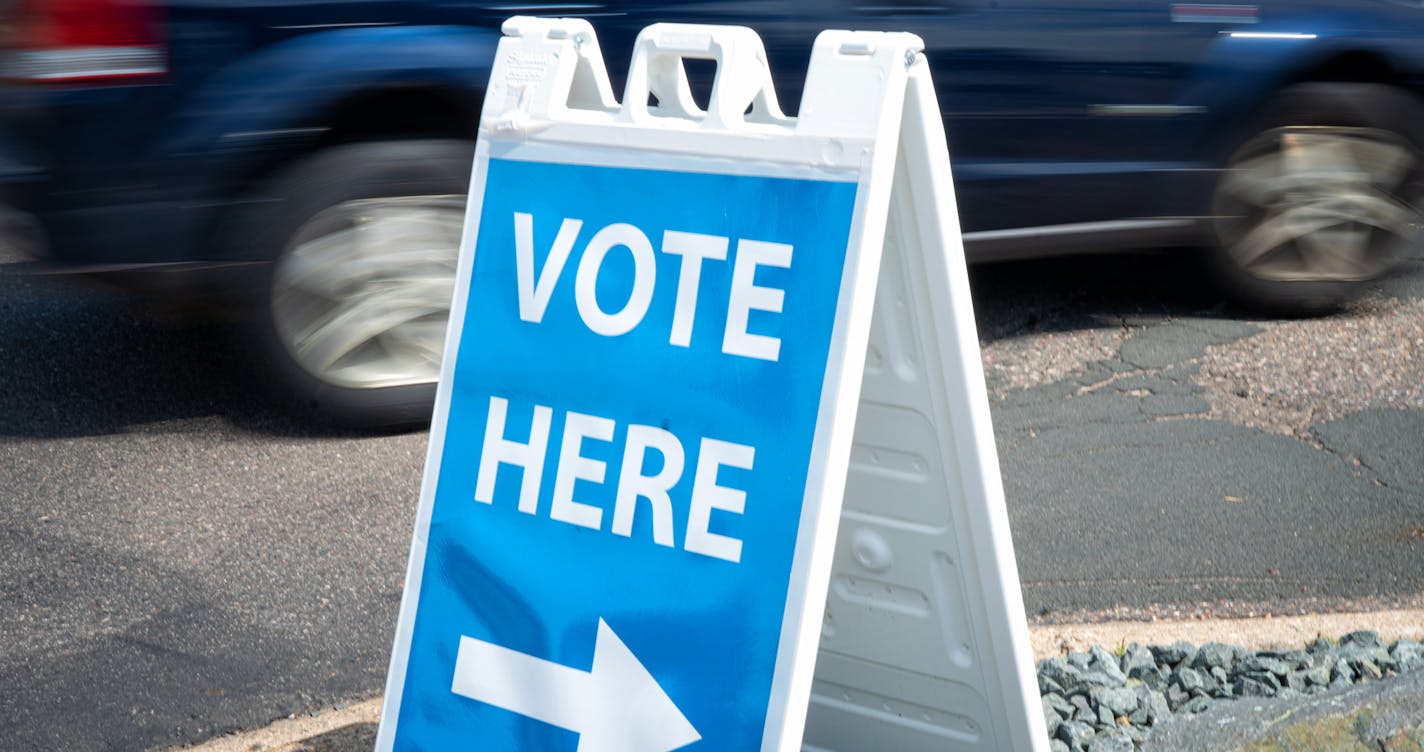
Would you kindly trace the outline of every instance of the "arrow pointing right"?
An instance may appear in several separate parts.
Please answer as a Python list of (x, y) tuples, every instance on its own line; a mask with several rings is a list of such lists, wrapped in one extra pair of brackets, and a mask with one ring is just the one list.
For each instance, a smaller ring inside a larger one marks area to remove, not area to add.
[(577, 752), (670, 752), (702, 739), (699, 733), (612, 629), (600, 618), (591, 671), (585, 672), (466, 636), (461, 635), (451, 692), (580, 734)]

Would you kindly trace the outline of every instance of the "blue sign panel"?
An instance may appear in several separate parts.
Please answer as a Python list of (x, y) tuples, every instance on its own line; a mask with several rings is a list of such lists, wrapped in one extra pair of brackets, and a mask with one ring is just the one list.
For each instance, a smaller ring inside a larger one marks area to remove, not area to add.
[(570, 165), (490, 158), (450, 399), (395, 735), (395, 748), (631, 752), (680, 749), (747, 752), (761, 748), (802, 510), (855, 198), (855, 183)]

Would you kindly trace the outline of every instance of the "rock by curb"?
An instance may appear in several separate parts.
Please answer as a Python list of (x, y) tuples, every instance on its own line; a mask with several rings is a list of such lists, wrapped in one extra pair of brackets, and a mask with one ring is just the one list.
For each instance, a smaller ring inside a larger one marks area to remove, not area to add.
[[(1256, 718), (1261, 704), (1272, 700), (1309, 706), (1308, 700), (1399, 675), (1424, 676), (1424, 645), (1406, 638), (1388, 645), (1371, 629), (1346, 633), (1338, 642), (1319, 636), (1303, 648), (1254, 650), (1213, 641), (1197, 646), (1183, 641), (1165, 645), (1121, 645), (1115, 653), (1095, 645), (1088, 651), (1047, 658), (1038, 663), (1037, 672), (1045, 729), (1059, 752), (1099, 752), (1120, 747), (1130, 750), (1147, 742), (1160, 726), (1171, 723), (1175, 717), (1200, 715), (1220, 705), (1232, 706), (1230, 713)], [(1415, 724), (1424, 723), (1424, 701), (1414, 700)], [(1235, 723), (1234, 715), (1222, 724), (1235, 726), (1250, 734), (1251, 727)], [(1392, 733), (1407, 726), (1397, 724), (1383, 730)]]
[(1219, 704), (1196, 716), (1175, 716), (1154, 728), (1143, 750), (1167, 752), (1419, 752), (1424, 749), (1424, 672), (1411, 672), (1386, 682), (1358, 685), (1311, 698), (1246, 700)]

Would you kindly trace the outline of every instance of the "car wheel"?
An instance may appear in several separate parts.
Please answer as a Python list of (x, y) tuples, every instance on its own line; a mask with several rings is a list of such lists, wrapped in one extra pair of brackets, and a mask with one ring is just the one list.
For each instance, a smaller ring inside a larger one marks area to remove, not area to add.
[(1300, 314), (1327, 313), (1360, 293), (1368, 282), (1390, 271), (1419, 238), (1424, 108), (1412, 95), (1392, 87), (1370, 84), (1321, 83), (1292, 86), (1271, 103), (1257, 132), (1234, 152), (1215, 192), (1213, 206), (1218, 245), (1216, 263), (1229, 293), (1241, 303), (1278, 312)]
[(296, 163), (276, 177), (254, 223), (260, 236), (257, 247), (269, 249), (272, 262), (259, 309), (259, 346), (279, 391), (322, 418), (340, 424), (363, 427), (419, 425), (429, 420), (438, 376), (461, 236), (473, 145), (452, 140), (359, 143), (332, 147)]

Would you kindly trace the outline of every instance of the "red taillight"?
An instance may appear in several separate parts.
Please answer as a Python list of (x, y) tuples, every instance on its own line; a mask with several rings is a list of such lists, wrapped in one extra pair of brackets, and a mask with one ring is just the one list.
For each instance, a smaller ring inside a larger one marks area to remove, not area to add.
[(166, 69), (159, 10), (153, 3), (142, 0), (28, 0), (19, 4), (18, 15), (13, 22), (5, 73), (8, 78), (32, 81), (67, 82), (102, 80), (130, 81), (162, 75)]

